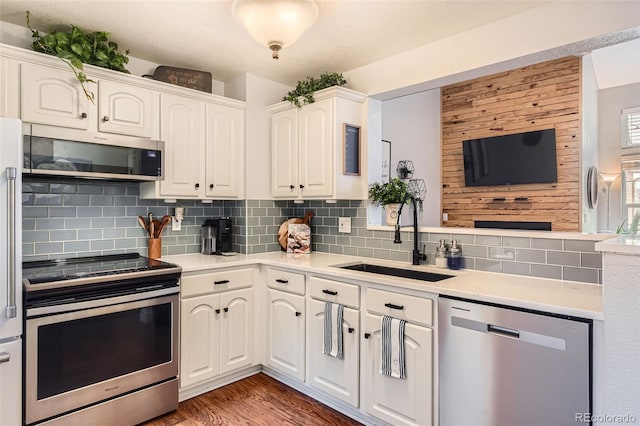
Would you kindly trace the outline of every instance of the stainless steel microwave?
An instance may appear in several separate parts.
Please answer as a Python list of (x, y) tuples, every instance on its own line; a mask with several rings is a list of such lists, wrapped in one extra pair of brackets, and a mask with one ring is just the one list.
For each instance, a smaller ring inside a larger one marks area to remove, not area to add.
[(24, 152), (23, 165), (23, 173), (35, 175), (62, 176), (101, 179), (119, 179), (141, 181), (151, 181), (163, 179), (163, 158), (164, 142), (141, 138), (121, 136), (100, 137), (89, 132), (87, 134), (56, 127), (25, 124), (23, 128), (23, 148)]

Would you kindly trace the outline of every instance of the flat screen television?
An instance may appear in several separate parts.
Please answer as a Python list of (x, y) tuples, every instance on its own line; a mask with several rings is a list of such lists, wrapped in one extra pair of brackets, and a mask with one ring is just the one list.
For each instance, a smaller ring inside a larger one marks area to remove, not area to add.
[(463, 150), (465, 186), (490, 186), (541, 183), (557, 183), (556, 141), (554, 128), (543, 130), (463, 141)]

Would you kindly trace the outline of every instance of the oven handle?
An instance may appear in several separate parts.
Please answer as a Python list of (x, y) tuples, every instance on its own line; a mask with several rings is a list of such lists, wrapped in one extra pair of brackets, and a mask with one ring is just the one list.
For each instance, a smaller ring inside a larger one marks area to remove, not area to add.
[(6, 167), (6, 173), (8, 184), (8, 246), (8, 278), (6, 311), (5, 315), (8, 319), (16, 317), (16, 288), (17, 284), (15, 278), (16, 274), (15, 237), (16, 222), (15, 218), (16, 202), (16, 193), (15, 188), (17, 173), (16, 167)]
[(148, 291), (120, 296), (75, 302), (71, 302), (55, 305), (27, 308), (26, 313), (26, 318), (43, 315), (49, 315), (103, 307), (120, 304), (133, 302), (141, 300), (176, 294), (180, 293), (178, 286), (151, 291)]

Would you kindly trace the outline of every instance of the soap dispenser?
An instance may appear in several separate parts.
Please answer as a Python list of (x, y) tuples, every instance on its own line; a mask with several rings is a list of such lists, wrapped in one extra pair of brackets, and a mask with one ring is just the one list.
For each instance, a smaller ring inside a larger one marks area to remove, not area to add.
[(453, 240), (450, 247), (449, 251), (449, 255), (447, 259), (447, 265), (449, 269), (454, 270), (459, 270), (462, 265), (462, 255), (460, 247), (457, 244), (457, 240)]
[(444, 239), (440, 239), (439, 245), (436, 249), (435, 262), (435, 266), (439, 268), (447, 268), (448, 264), (447, 260), (448, 256), (447, 247)]

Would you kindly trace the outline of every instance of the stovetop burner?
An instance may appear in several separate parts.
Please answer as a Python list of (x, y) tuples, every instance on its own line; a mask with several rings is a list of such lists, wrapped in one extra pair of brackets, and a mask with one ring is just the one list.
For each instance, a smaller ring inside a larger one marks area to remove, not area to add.
[(144, 257), (136, 253), (108, 255), (51, 260), (27, 262), (23, 262), (23, 278), (31, 285), (37, 285), (62, 281), (96, 277), (102, 277), (139, 272), (176, 268), (176, 265), (161, 261)]

